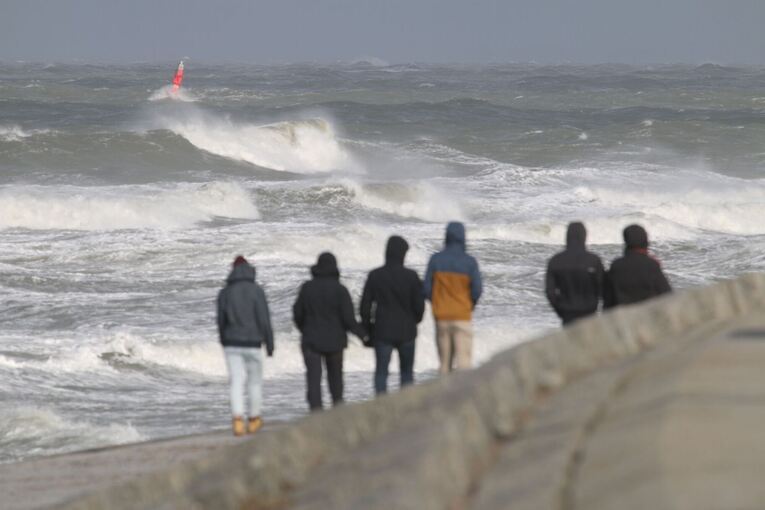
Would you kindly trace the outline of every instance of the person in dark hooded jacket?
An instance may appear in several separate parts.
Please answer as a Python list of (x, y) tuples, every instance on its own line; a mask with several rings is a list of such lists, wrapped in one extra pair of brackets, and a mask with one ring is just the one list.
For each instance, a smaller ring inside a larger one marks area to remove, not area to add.
[(245, 434), (243, 392), (247, 383), (249, 400), (249, 416), (246, 432), (255, 433), (263, 424), (260, 415), (262, 399), (262, 361), (261, 346), (265, 344), (267, 355), (271, 357), (274, 351), (274, 342), (267, 300), (264, 291), (255, 281), (255, 269), (243, 256), (238, 256), (235, 260), (226, 285), (219, 293), (217, 301), (217, 324), (221, 343), (223, 347), (230, 377), (231, 401), (234, 434), (238, 436)]
[(604, 269), (600, 257), (586, 250), (586, 228), (581, 222), (571, 222), (568, 227), (566, 241), (566, 249), (552, 257), (548, 264), (545, 281), (546, 295), (550, 304), (565, 325), (573, 321), (596, 313), (600, 301), (603, 285)]
[(307, 400), (311, 410), (320, 410), (323, 406), (321, 391), (322, 361), (325, 365), (333, 406), (343, 402), (343, 352), (348, 343), (347, 332), (351, 331), (361, 339), (365, 339), (366, 333), (363, 328), (356, 320), (353, 304), (348, 290), (339, 281), (340, 274), (335, 256), (326, 252), (319, 255), (317, 263), (311, 269), (313, 278), (302, 285), (296, 301), (293, 306), (293, 320), (301, 334), (301, 347), (306, 367), (307, 389)]
[(644, 228), (638, 225), (630, 225), (624, 229), (623, 234), (625, 245), (624, 255), (614, 261), (606, 275), (604, 286), (604, 307), (609, 308), (619, 305), (637, 303), (672, 291), (672, 289), (657, 260), (648, 254), (648, 235)]
[(473, 335), (472, 322), (472, 313), (482, 293), (482, 281), (477, 260), (466, 252), (466, 237), (464, 225), (458, 221), (447, 224), (445, 246), (443, 250), (431, 256), (426, 272), (424, 284), (424, 295), (431, 301), (433, 314), (436, 322), (436, 338), (440, 362), (439, 373), (446, 374), (455, 368), (466, 369), (471, 368)]
[(404, 261), (409, 245), (401, 236), (391, 236), (388, 241), (385, 256), (385, 265), (370, 272), (364, 288), (360, 306), (360, 314), (365, 328), (375, 349), (376, 363), (374, 383), (376, 394), (386, 393), (387, 389), (388, 368), (393, 350), (398, 350), (401, 387), (414, 382), (415, 339), (417, 335), (417, 325), (422, 319), (424, 312), (424, 299), (421, 280), (415, 271), (404, 267)]

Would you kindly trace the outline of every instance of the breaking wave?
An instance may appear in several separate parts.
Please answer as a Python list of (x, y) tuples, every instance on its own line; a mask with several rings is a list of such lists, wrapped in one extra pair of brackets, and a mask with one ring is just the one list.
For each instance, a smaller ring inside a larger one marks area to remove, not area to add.
[(355, 171), (359, 170), (350, 157), (342, 148), (330, 123), (323, 119), (288, 121), (262, 125), (236, 122), (229, 119), (205, 114), (199, 111), (160, 117), (157, 127), (172, 131), (200, 149), (216, 155), (274, 170), (310, 174), (336, 170)]
[(587, 190), (595, 202), (610, 208), (636, 209), (649, 218), (654, 217), (673, 223), (686, 231), (690, 229), (737, 235), (765, 235), (765, 224), (761, 219), (765, 213), (765, 187), (760, 183), (751, 181), (742, 186), (724, 188), (710, 189), (699, 187), (680, 193), (676, 191), (634, 191), (629, 193), (611, 189), (593, 189)]
[(156, 365), (210, 376), (223, 377), (226, 373), (222, 350), (219, 344), (213, 340), (201, 343), (184, 343), (176, 341), (166, 343), (160, 342), (153, 342), (133, 333), (125, 332), (118, 332), (115, 336), (97, 351), (91, 352), (92, 356), (116, 368), (135, 366), (144, 366)]
[(434, 222), (441, 222), (455, 220), (463, 221), (467, 218), (459, 202), (428, 182), (392, 183), (361, 183), (347, 179), (340, 182), (351, 195), (353, 201), (361, 206), (406, 218), (411, 218)]
[(21, 186), (12, 185), (0, 188), (0, 228), (56, 229), (75, 230), (111, 230), (141, 228), (172, 229), (186, 227), (218, 217), (249, 219), (259, 219), (259, 213), (246, 190), (234, 183), (214, 182), (198, 185), (179, 185), (171, 189), (140, 186), (99, 187), (93, 188), (75, 187)]
[(16, 125), (4, 126), (0, 126), (0, 141), (9, 142), (19, 141), (38, 134), (48, 133), (50, 131), (45, 129), (25, 130)]
[(171, 84), (155, 90), (149, 97), (149, 101), (162, 101), (166, 100), (170, 101), (191, 102), (197, 101), (197, 97), (186, 89), (182, 88), (175, 92), (173, 92)]
[[(589, 227), (588, 242), (596, 244), (621, 244), (621, 230), (630, 223), (642, 224), (647, 228), (652, 239), (664, 241), (687, 241), (709, 233), (746, 236), (765, 235), (765, 225), (760, 219), (765, 212), (765, 180), (734, 178), (699, 170), (657, 169), (650, 171), (624, 166), (605, 171), (591, 168), (572, 169), (536, 170), (520, 167), (482, 173), (469, 183), (470, 196), (464, 205), (478, 218), (482, 237), (547, 244), (560, 244), (565, 237), (565, 228), (569, 221), (582, 220)], [(505, 225), (497, 224), (497, 218), (505, 218)]]
[(98, 425), (81, 420), (71, 421), (48, 408), (26, 407), (4, 407), (0, 412), (0, 460), (5, 461), (42, 453), (47, 455), (108, 445), (138, 442), (146, 439), (138, 430), (128, 423), (115, 423), (108, 425)]

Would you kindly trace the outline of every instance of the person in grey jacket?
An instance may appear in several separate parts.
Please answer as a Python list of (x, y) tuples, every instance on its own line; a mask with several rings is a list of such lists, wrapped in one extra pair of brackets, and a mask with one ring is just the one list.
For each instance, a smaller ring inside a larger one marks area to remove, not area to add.
[[(230, 378), (232, 421), (234, 435), (239, 436), (249, 433), (254, 433), (263, 425), (260, 414), (262, 401), (262, 357), (261, 346), (265, 344), (267, 355), (271, 357), (274, 351), (274, 342), (267, 300), (264, 291), (255, 281), (255, 268), (242, 256), (237, 256), (234, 262), (225, 287), (220, 291), (217, 301), (217, 322), (220, 340), (223, 347)], [(244, 420), (245, 407), (243, 396), (246, 383), (249, 400), (249, 417), (246, 428)]]

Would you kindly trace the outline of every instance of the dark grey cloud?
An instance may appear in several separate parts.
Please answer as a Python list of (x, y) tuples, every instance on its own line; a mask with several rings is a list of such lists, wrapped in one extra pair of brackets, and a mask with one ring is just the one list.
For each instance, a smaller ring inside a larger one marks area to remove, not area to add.
[(282, 62), (309, 61), (329, 62), (371, 56), (392, 62), (583, 62), (665, 63), (672, 62), (765, 63), (765, 1), (761, 0), (407, 0), (276, 0), (270, 1), (216, 0), (0, 0), (0, 59), (51, 61), (69, 60), (130, 62), (174, 60), (184, 55), (202, 61)]

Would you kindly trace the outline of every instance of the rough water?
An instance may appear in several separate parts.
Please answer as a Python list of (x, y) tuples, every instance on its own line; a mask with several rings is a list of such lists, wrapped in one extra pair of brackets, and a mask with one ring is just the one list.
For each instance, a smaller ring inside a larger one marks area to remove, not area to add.
[[(477, 311), (475, 348), (477, 361), (557, 324), (541, 292), (546, 259), (560, 248), (568, 220), (581, 219), (589, 226), (591, 247), (609, 260), (620, 253), (620, 230), (632, 221), (645, 225), (674, 287), (681, 288), (765, 268), (765, 68), (672, 67), (498, 65), (494, 66), (349, 65), (211, 66), (189, 61), (183, 92), (174, 98), (167, 87), (175, 64), (121, 66), (0, 63), (0, 461), (192, 432), (228, 426), (227, 381), (214, 326), (214, 299), (237, 253), (252, 259), (269, 297), (277, 331), (277, 356), (266, 361), (265, 419), (291, 419), (305, 413), (303, 367), (290, 309), (297, 291), (320, 250), (337, 254), (343, 277), (357, 304), (366, 272), (382, 263), (385, 239), (393, 232), (405, 236), (412, 246), (407, 261), (422, 273), (429, 254), (441, 246), (445, 221), (456, 219), (467, 222), (469, 250), (480, 260), (486, 291)], [(349, 401), (371, 397), (373, 353), (354, 342), (346, 353), (346, 389)], [(437, 363), (430, 315), (420, 327), (416, 366), (419, 379), (432, 377)]]

